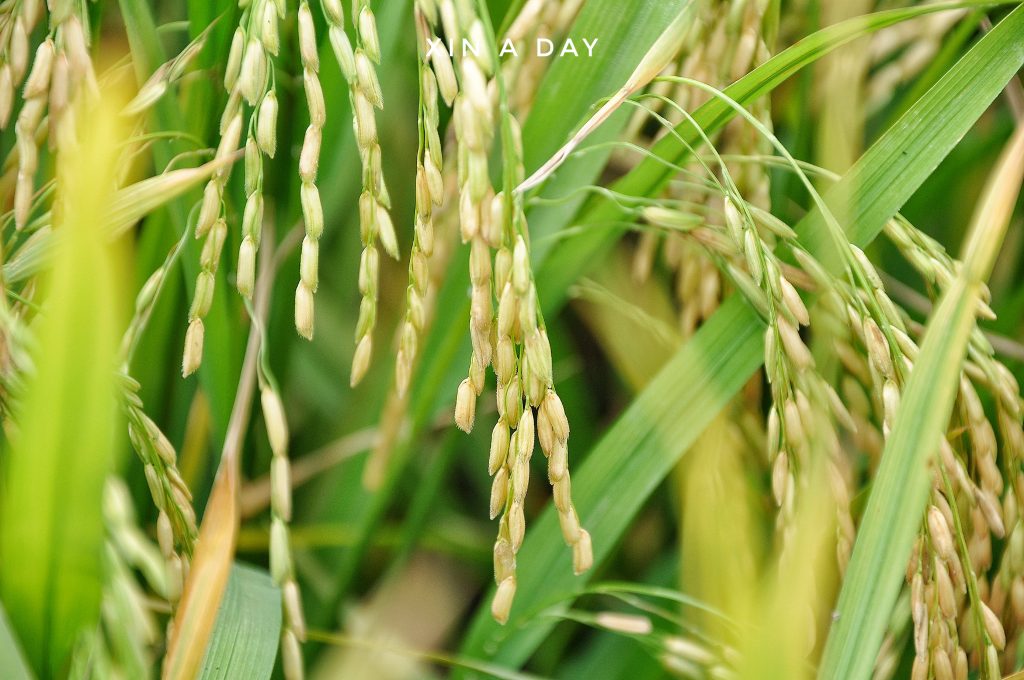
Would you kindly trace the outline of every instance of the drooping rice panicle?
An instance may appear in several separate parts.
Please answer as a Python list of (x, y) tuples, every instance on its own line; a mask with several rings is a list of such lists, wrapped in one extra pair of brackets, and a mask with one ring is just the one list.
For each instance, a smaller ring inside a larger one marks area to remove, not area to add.
[(308, 3), (304, 1), (300, 5), (298, 19), (300, 53), (303, 69), (303, 82), (310, 122), (306, 130), (300, 155), (299, 170), (301, 184), (300, 195), (305, 232), (300, 255), (300, 279), (295, 296), (295, 324), (299, 334), (308, 339), (312, 339), (315, 319), (314, 294), (318, 286), (319, 272), (319, 243), (324, 227), (323, 210), (316, 182), (319, 161), (323, 127), (326, 117), (324, 98), (318, 75), (319, 61), (313, 18)]
[[(454, 102), (453, 120), (458, 146), (459, 221), (462, 242), (470, 245), (470, 275), (471, 287), (470, 334), (472, 353), (468, 377), (460, 387), (456, 410), (456, 423), (466, 432), (472, 429), (475, 411), (475, 399), (483, 392), (486, 367), (492, 362), (492, 322), (494, 317), (491, 251), (502, 243), (501, 224), (495, 221), (492, 206), (501, 206), (503, 202), (494, 200), (494, 191), (490, 182), (488, 157), (494, 138), (495, 104), (488, 90), (488, 79), (494, 72), (494, 52), (482, 47), (477, 53), (465, 49), (457, 60), (460, 87)], [(455, 6), (450, 0), (442, 0), (439, 6), (447, 38), (453, 41), (482, 39), (483, 23), (468, 2)], [(435, 57), (435, 65), (446, 57)]]
[[(452, 17), (445, 25), (447, 35), (468, 35), (489, 48), (480, 55), (464, 53), (458, 63), (462, 88), (455, 101), (455, 124), (459, 144), (460, 222), (463, 241), (470, 244), (471, 313), (470, 326), (473, 354), (468, 378), (458, 387), (454, 422), (467, 433), (474, 426), (477, 396), (483, 391), (486, 366), (494, 366), (498, 420), (492, 431), (487, 471), (493, 476), (490, 504), (490, 518), (501, 517), (493, 554), (496, 591), (491, 607), (492, 616), (503, 624), (508, 618), (517, 588), (516, 557), (524, 539), (526, 524), (524, 506), (528, 487), (530, 461), (538, 440), (548, 461), (548, 473), (564, 539), (572, 550), (574, 571), (578, 574), (591, 568), (593, 557), (590, 534), (582, 528), (572, 500), (568, 464), (568, 420), (554, 386), (550, 346), (530, 265), (527, 226), (521, 196), (512, 191), (524, 177), (521, 130), (515, 117), (508, 109), (508, 97), (500, 69), (496, 70), (498, 55), (496, 41), (488, 20), (470, 11), (468, 4), (457, 9), (448, 2), (441, 2), (441, 17)], [(487, 157), (493, 135), (495, 102), (489, 92), (497, 93), (503, 160), (503, 190), (495, 196), (488, 180)], [(496, 73), (493, 90), (488, 88), (485, 78)], [(491, 300), (499, 299), (496, 315)]]
[[(128, 488), (120, 478), (111, 477), (104, 488), (103, 509), (106, 537), (103, 554), (106, 575), (100, 605), (102, 627), (112, 665), (117, 667), (119, 673), (127, 677), (147, 677), (155, 662), (160, 636), (158, 621), (147, 594), (135, 576), (135, 570), (142, 574), (149, 589), (159, 597), (169, 597), (169, 589), (160, 562), (159, 550), (138, 527)], [(75, 661), (92, 664), (93, 660), (89, 658)], [(124, 621), (130, 621), (133, 625), (125, 626)], [(83, 651), (77, 650), (75, 657), (79, 656)]]
[(192, 495), (177, 468), (177, 455), (173, 446), (154, 421), (145, 414), (141, 400), (138, 395), (138, 384), (127, 375), (122, 375), (122, 402), (129, 424), (129, 438), (142, 463), (148, 487), (157, 511), (157, 535), (160, 549), (166, 564), (166, 597), (173, 606), (180, 597), (198, 533), (195, 514), (192, 504)]
[[(825, 231), (834, 245), (831, 255), (833, 266), (841, 268), (843, 275), (834, 288), (840, 292), (847, 292), (846, 286), (852, 287), (840, 304), (844, 306), (852, 324), (861, 334), (861, 339), (869, 350), (870, 364), (879, 399), (893, 412), (897, 402), (895, 398), (883, 399), (885, 394), (894, 395), (905, 377), (905, 358), (895, 338), (895, 332), (903, 329), (903, 323), (894, 304), (887, 296), (877, 273), (862, 251), (848, 242), (836, 219), (792, 157), (765, 125), (748, 111), (736, 109), (765, 139), (769, 140), (795, 170), (801, 181), (811, 194), (824, 219)], [(672, 78), (681, 83), (687, 83), (720, 97), (718, 91), (702, 83), (684, 78)], [(822, 270), (823, 280), (818, 282), (829, 288), (828, 275)], [(740, 247), (745, 254), (751, 252), (747, 242)], [(733, 239), (738, 243), (736, 229), (730, 229)], [(816, 272), (822, 268), (812, 267)], [(762, 249), (767, 254), (771, 249)]]
[(376, 324), (380, 261), (378, 242), (387, 254), (396, 259), (399, 255), (396, 232), (390, 215), (390, 200), (382, 171), (381, 150), (377, 133), (376, 110), (383, 109), (383, 99), (375, 65), (381, 58), (380, 45), (375, 16), (367, 0), (353, 0), (352, 13), (357, 40), (355, 50), (343, 28), (344, 16), (340, 0), (323, 0), (322, 5), (329, 28), (329, 38), (340, 68), (349, 85), (357, 144), (362, 165), (362, 191), (359, 201), (360, 232), (363, 249), (360, 261), (359, 286), (362, 298), (355, 336), (356, 347), (353, 358), (350, 382), (353, 386), (359, 383), (369, 368), (373, 353), (373, 331)]
[[(966, 653), (976, 638), (971, 627), (986, 629), (988, 649), (999, 649), (1020, 628), (1024, 599), (1013, 600), (1014, 592), (1024, 596), (1020, 550), (1011, 550), (993, 572), (993, 538), (1020, 542), (1020, 473), (1016, 470), (1024, 441), (1020, 415), (1022, 401), (1017, 383), (1008, 369), (996, 359), (992, 346), (976, 326), (972, 333), (960, 383), (957, 409), (934, 469), (933, 505), (907, 575), (912, 592), (918, 579), (926, 591), (946, 593), (936, 606), (935, 598), (925, 595), (923, 607), (917, 594), (913, 611), (916, 645), (915, 674), (943, 673), (949, 659), (959, 669), (966, 668)], [(860, 433), (872, 434), (879, 443), (888, 431), (900, 397), (901, 379), (895, 375), (896, 356), (886, 357), (884, 336), (876, 326), (857, 324), (856, 297), (867, 298), (865, 291), (848, 288), (845, 316), (860, 335), (856, 340), (865, 347), (870, 361), (861, 362), (855, 349), (839, 344), (840, 358), (850, 375), (843, 385)], [(951, 283), (959, 266), (938, 244), (898, 216), (887, 224), (884, 231), (921, 275), (935, 297)], [(877, 275), (858, 251), (853, 251), (865, 269), (908, 374), (917, 356), (919, 326), (912, 328), (907, 315), (888, 299)], [(977, 393), (982, 387), (992, 395), (997, 416), (989, 418)], [(876, 384), (891, 371), (893, 376), (872, 391), (875, 405), (855, 383)], [(984, 290), (977, 314), (982, 318), (994, 318)], [(866, 415), (871, 409), (881, 414), (882, 432), (877, 432)], [(999, 426), (1005, 478), (997, 462), (998, 442), (992, 422)], [(924, 643), (929, 634), (940, 635), (940, 647)], [(961, 620), (958, 638), (957, 611), (971, 612)], [(834, 306), (838, 314), (844, 314), (841, 303)], [(956, 549), (949, 549), (948, 533)], [(881, 444), (872, 445), (877, 455)]]
[[(273, 158), (276, 152), (276, 123), (278, 106), (275, 89), (275, 60), (280, 48), (279, 20), (285, 15), (285, 3), (278, 0), (253, 0), (242, 20), (242, 25), (247, 25), (237, 79), (233, 87), (228, 87), (230, 97), (235, 97), (235, 88), (247, 104), (253, 108), (246, 128), (244, 176), (244, 192), (246, 197), (242, 218), (242, 237), (239, 249), (236, 273), (236, 288), (243, 297), (251, 299), (255, 282), (256, 258), (259, 249), (264, 211), (263, 184), (263, 157)], [(299, 23), (302, 27), (302, 9), (300, 5)]]
[[(936, 487), (942, 513), (929, 513), (929, 537), (942, 530), (941, 516), (956, 532), (959, 563), (949, 567), (957, 593), (942, 610), (947, 626), (955, 631), (957, 611), (966, 589), (971, 595), (966, 606), (983, 625), (993, 646), (1000, 651), (1020, 628), (1024, 606), (1024, 564), (1021, 559), (1020, 495), (1023, 483), (1019, 467), (1024, 447), (1019, 386), (1008, 369), (994, 357), (994, 350), (976, 326), (969, 343), (968, 358), (960, 384), (958, 419), (961, 436), (953, 438), (954, 445), (943, 443), (937, 474)], [(957, 265), (936, 242), (919, 232), (899, 216), (886, 225), (886, 232), (938, 295), (955, 278)], [(984, 387), (993, 397), (1002, 446), (1001, 451), (1008, 485), (997, 462), (998, 439), (974, 384)], [(927, 584), (948, 580), (943, 568), (951, 559), (937, 554), (933, 571), (919, 566)], [(916, 664), (925, 669), (936, 669), (944, 663), (940, 654), (918, 645)], [(1010, 537), (1011, 548), (991, 575), (993, 557), (992, 540)], [(907, 334), (897, 336), (908, 358), (916, 357), (917, 343)], [(915, 630), (937, 626), (937, 614), (915, 617)], [(934, 540), (919, 547), (921, 555), (937, 552)], [(995, 316), (983, 301), (978, 315)], [(952, 652), (964, 654), (962, 646)]]
[[(494, 192), (490, 182), (488, 157), (494, 137), (494, 102), (488, 90), (487, 80), (495, 65), (491, 48), (493, 37), (481, 55), (479, 50), (463, 50), (456, 61), (459, 78), (459, 87), (453, 103), (453, 121), (457, 143), (457, 156), (460, 231), (462, 242), (470, 244), (470, 265), (471, 295), (470, 332), (472, 351), (469, 376), (459, 387), (455, 415), (457, 425), (467, 433), (474, 426), (476, 398), (483, 392), (486, 367), (491, 363), (492, 354), (491, 333), (493, 309), (491, 248), (500, 244), (500, 225), (492, 220), (492, 204)], [(457, 5), (450, 0), (440, 0), (439, 9), (446, 37), (451, 44), (469, 41), (482, 30), (482, 23), (470, 3), (464, 2)], [(449, 61), (448, 52), (433, 50), (434, 68), (440, 72), (446, 71)]]
[[(996, 419), (1007, 455), (1007, 462), (1014, 464), (1024, 458), (1024, 429), (1021, 424), (1022, 402), (1019, 385), (1006, 365), (996, 359), (994, 349), (977, 327), (972, 334), (966, 372), (971, 381), (984, 386), (995, 397)], [(936, 296), (950, 285), (955, 277), (958, 265), (939, 244), (898, 216), (887, 224), (885, 232), (905, 257), (929, 284)], [(984, 430), (987, 419), (975, 400), (971, 400), (970, 422), (974, 440), (983, 442), (982, 449), (994, 453), (994, 437), (985, 432), (978, 435), (979, 430)], [(986, 287), (982, 295), (983, 301), (979, 309), (979, 316), (992, 319), (996, 316), (986, 302), (992, 298)], [(1024, 499), (1020, 498), (1024, 480), (1019, 481), (1019, 475), (1012, 475), (1011, 484), (1018, 506)], [(993, 485), (998, 471), (991, 460), (986, 466)]]
[[(1005, 537), (1008, 520), (1017, 521), (1017, 503), (1011, 490), (1000, 507), (999, 495), (1003, 492), (1003, 481), (995, 462), (996, 439), (969, 379), (969, 363), (960, 384), (961, 415), (950, 424), (950, 441), (960, 439), (952, 433), (965, 432), (964, 450), (971, 452), (974, 463), (970, 472), (953, 445), (943, 441), (934, 474), (933, 500), (908, 572), (916, 656), (914, 663), (914, 674), (943, 673), (949, 664), (966, 669), (966, 651), (974, 644), (962, 626), (984, 626), (991, 640), (1006, 639), (1001, 627), (1013, 618), (998, 619), (989, 607), (994, 604), (1003, 612), (999, 589), (990, 588), (985, 576), (992, 564), (991, 539)], [(872, 408), (881, 414), (882, 425), (878, 440), (886, 437), (900, 400), (902, 379), (890, 369), (883, 349), (885, 341), (877, 327), (865, 322), (860, 340), (870, 356), (858, 379), (882, 386), (873, 390), (875, 405), (854, 406), (856, 412)], [(918, 353), (918, 345), (896, 319), (891, 329), (902, 353), (902, 363), (909, 374)], [(1020, 564), (1008, 559), (1001, 566), (997, 579), (1006, 594), (1020, 578)], [(849, 368), (853, 353), (847, 352), (840, 355)], [(867, 420), (858, 415), (859, 427), (873, 428)], [(958, 620), (958, 612), (965, 610), (971, 614)], [(929, 636), (938, 636), (939, 643), (929, 642)], [(939, 593), (940, 600), (928, 593)], [(845, 385), (849, 395), (851, 383)]]
[[(26, 226), (35, 201), (35, 178), (39, 164), (38, 139), (42, 125), (46, 120), (51, 150), (65, 149), (75, 143), (73, 123), (63, 124), (72, 99), (81, 88), (95, 94), (97, 86), (88, 47), (88, 41), (83, 25), (88, 16), (78, 14), (82, 9), (70, 0), (61, 0), (53, 4), (48, 36), (37, 48), (22, 93), (24, 102), (15, 123), (16, 142), (18, 151), (18, 171), (15, 185), (14, 206), (15, 225), (20, 230)], [(14, 20), (9, 48), (12, 59), (10, 66), (12, 82), (19, 81), (27, 65), (27, 26), (29, 17), (24, 12)], [(28, 6), (38, 4), (29, 1), (22, 7), (34, 16), (39, 11)], [(6, 79), (0, 66), (0, 79)], [(6, 88), (6, 83), (0, 82), (0, 89)]]
[(0, 9), (0, 129), (5, 129), (10, 121), (17, 90), (26, 74), (30, 56), (29, 40), (44, 11), (44, 3), (40, 0), (16, 0), (3, 3)]
[[(228, 61), (225, 67), (224, 82), (229, 98), (221, 117), (219, 142), (215, 159), (225, 159), (236, 151), (240, 143), (243, 123), (242, 108), (243, 97), (251, 103), (260, 100), (267, 88), (268, 71), (266, 51), (263, 45), (263, 7), (274, 9), (269, 0), (251, 6), (244, 12), (232, 38)], [(202, 361), (205, 332), (203, 320), (212, 305), (217, 270), (227, 233), (227, 225), (223, 194), (230, 175), (230, 167), (225, 167), (214, 175), (205, 187), (195, 229), (195, 237), (204, 239), (200, 260), (201, 271), (196, 280), (182, 360), (182, 373), (186, 378), (198, 369)], [(262, 220), (262, 195), (256, 191), (255, 183), (262, 175), (262, 163), (250, 123), (246, 146), (246, 206), (243, 217), (243, 241), (239, 256), (239, 287), (241, 292), (247, 291), (249, 277), (242, 269), (249, 264), (248, 252), (252, 250), (254, 268), (255, 248)], [(276, 30), (276, 13), (273, 28), (269, 29), (271, 36)], [(248, 233), (254, 226), (256, 237)]]
[[(246, 199), (242, 217), (242, 240), (239, 250), (236, 287), (245, 298), (251, 296), (255, 273), (255, 258), (258, 250), (264, 210), (262, 190), (264, 156), (273, 156), (276, 150), (276, 126), (277, 104), (274, 88), (274, 60), (280, 45), (278, 22), (284, 16), (285, 4), (280, 0), (248, 0), (239, 3), (244, 10), (233, 35), (224, 74), (224, 85), (229, 97), (220, 120), (220, 138), (214, 160), (226, 161), (239, 148), (243, 130), (243, 103), (253, 107), (246, 127), (244, 181)], [(182, 361), (182, 374), (186, 377), (195, 372), (202, 362), (205, 331), (203, 320), (211, 307), (220, 259), (227, 233), (227, 224), (224, 193), (230, 174), (230, 166), (225, 164), (206, 185), (197, 218), (195, 237), (204, 239), (200, 262), (201, 270), (196, 279)]]
[[(690, 235), (726, 262), (717, 264), (722, 271), (762, 314), (768, 324), (765, 337), (765, 370), (774, 403), (769, 410), (766, 435), (768, 459), (771, 468), (772, 492), (781, 510), (779, 521), (781, 530), (792, 521), (795, 506), (793, 496), (803, 466), (819, 451), (826, 455), (828, 476), (832, 483), (840, 535), (838, 553), (840, 568), (844, 566), (853, 542), (853, 523), (850, 515), (847, 466), (832, 420), (839, 419), (849, 425), (849, 418), (834, 391), (816, 371), (811, 353), (800, 336), (799, 329), (810, 324), (808, 311), (794, 285), (784, 273), (783, 263), (774, 255), (774, 230), (787, 235), (788, 228), (766, 229), (755, 221), (754, 215), (769, 216), (766, 210), (736, 197), (741, 193), (730, 166), (725, 163), (708, 138), (702, 140), (713, 152), (721, 179), (712, 178), (724, 195), (721, 226), (703, 219), (697, 229), (684, 215), (660, 208), (648, 208), (645, 212), (648, 221), (674, 229), (680, 240)], [(760, 201), (767, 197), (763, 180), (751, 183)], [(671, 81), (682, 83), (697, 82), (687, 78), (665, 77)], [(827, 290), (834, 284), (830, 279), (822, 283)], [(717, 280), (718, 272), (713, 272), (709, 280)], [(824, 407), (812, 408), (811, 404), (820, 404)]]
[[(517, 200), (510, 220), (504, 223), (505, 242), (495, 258), (495, 287), (500, 291), (496, 328), (497, 338), (493, 366), (497, 381), (496, 395), (499, 419), (492, 432), (488, 468), (493, 478), (490, 508), (492, 518), (501, 514), (498, 537), (494, 549), (495, 576), (498, 587), (492, 606), (492, 614), (500, 622), (507, 620), (516, 587), (515, 559), (525, 534), (524, 506), (529, 480), (529, 464), (537, 440), (548, 461), (548, 476), (564, 539), (573, 552), (574, 571), (578, 574), (590, 569), (593, 559), (590, 535), (582, 526), (571, 498), (571, 485), (568, 467), (568, 446), (569, 426), (562, 403), (554, 388), (550, 346), (529, 262), (525, 217)], [(504, 194), (499, 194), (494, 201), (504, 203)], [(460, 387), (459, 400), (464, 400), (464, 390)]]
[(53, 39), (47, 38), (37, 49), (31, 70), (24, 91), (24, 104), (18, 116), (15, 126), (19, 156), (18, 176), (15, 191), (15, 224), (17, 228), (24, 228), (28, 220), (35, 188), (34, 182), (37, 169), (39, 152), (36, 143), (36, 130), (42, 121), (45, 112), (48, 96), (55, 49)]
[[(185, 378), (197, 371), (202, 361), (205, 330), (203, 320), (212, 305), (217, 271), (224, 242), (227, 235), (227, 225), (223, 201), (223, 193), (230, 175), (230, 165), (225, 165), (216, 171), (205, 187), (195, 227), (195, 237), (204, 239), (200, 260), (201, 272), (197, 276), (185, 339), (182, 363), (182, 373)], [(225, 161), (237, 150), (241, 135), (242, 121), (241, 102), (237, 94), (233, 94), (224, 113), (233, 113), (221, 122), (224, 126), (214, 160)]]
[(289, 434), (283, 402), (269, 375), (262, 368), (259, 372), (261, 383), (261, 404), (265, 427), (273, 455), (270, 469), (271, 499), (270, 555), (271, 574), (281, 591), (284, 620), (281, 634), (282, 666), (287, 680), (300, 680), (305, 676), (304, 665), (300, 644), (305, 640), (306, 628), (299, 588), (296, 579), (291, 551), (288, 525), (291, 521), (292, 509), (290, 464), (288, 456)]
[(173, 607), (180, 598), (198, 533), (191, 492), (178, 470), (177, 451), (159, 427), (145, 412), (139, 392), (140, 386), (128, 373), (141, 336), (166, 282), (167, 275), (181, 250), (186, 234), (160, 267), (145, 282), (136, 298), (134, 313), (122, 340), (121, 355), (121, 404), (127, 418), (129, 439), (141, 461), (149, 490), (158, 513), (156, 521), (158, 544), (166, 565), (166, 598)]
[(397, 392), (400, 398), (406, 393), (418, 351), (419, 339), (424, 330), (428, 304), (429, 264), (435, 245), (434, 210), (443, 204), (445, 193), (444, 179), (442, 175), (443, 161), (439, 131), (439, 88), (434, 69), (427, 63), (426, 56), (430, 43), (434, 41), (431, 12), (436, 16), (436, 9), (432, 4), (421, 0), (415, 4), (414, 13), (417, 33), (419, 66), (418, 142), (415, 197), (415, 225), (409, 265), (409, 283), (406, 294), (406, 312), (400, 331), (395, 377)]
[[(996, 437), (969, 379), (977, 375), (988, 388), (987, 375), (1001, 376), (994, 383), (1008, 406), (1002, 420), (1011, 422), (1021, 402), (1015, 381), (1006, 383), (1004, 368), (981, 369), (977, 362), (992, 353), (979, 331), (972, 340), (971, 358), (965, 367), (960, 389), (964, 425), (950, 424), (951, 432), (962, 431), (970, 442), (975, 471), (971, 474), (951, 445), (942, 446), (942, 470), (933, 493), (933, 506), (907, 580), (911, 582), (916, 645), (915, 674), (940, 673), (950, 664), (964, 666), (966, 643), (959, 641), (957, 613), (963, 606), (987, 631), (992, 648), (1001, 648), (1007, 617), (997, 614), (1020, 575), (1010, 560), (1000, 568), (998, 591), (979, 575), (991, 568), (991, 537), (1006, 536), (1007, 516), (1016, 522), (1019, 515), (1015, 495), (1011, 491), (1000, 505), (1003, 482), (995, 461)], [(837, 416), (853, 421), (858, 430), (871, 428), (869, 411), (879, 414), (881, 432), (875, 435), (880, 442), (890, 430), (899, 403), (901, 388), (917, 354), (917, 345), (907, 332), (903, 314), (888, 297), (875, 270), (859, 250), (848, 246), (859, 271), (832, 278), (809, 254), (790, 244), (797, 259), (817, 287), (824, 308), (853, 329), (853, 342), (863, 348), (868, 360), (860, 361), (858, 351), (848, 346), (839, 353), (845, 368), (869, 389), (870, 396), (844, 381), (844, 389), (849, 409), (835, 407)], [(944, 255), (925, 256), (929, 248), (912, 244), (915, 231), (903, 222), (888, 227), (917, 263), (930, 262), (923, 272), (927, 280), (951, 279), (954, 274)], [(805, 427), (799, 403), (794, 410), (787, 405), (770, 411), (769, 442), (775, 442), (789, 422)], [(743, 260), (750, 249), (726, 244), (695, 229), (692, 236), (726, 257)], [(769, 309), (771, 301), (748, 282), (738, 286), (760, 309)], [(941, 588), (945, 594), (943, 603), (920, 593)], [(1017, 425), (1008, 429), (1007, 442), (1020, 441)], [(658, 219), (684, 223), (651, 209), (646, 213)], [(926, 641), (929, 634), (942, 635), (939, 647)], [(763, 271), (771, 267), (746, 264), (745, 270)], [(785, 333), (775, 340), (786, 350)], [(961, 522), (958, 515), (966, 511), (971, 521)], [(788, 349), (799, 347), (791, 333)], [(1009, 444), (1007, 455), (1016, 455), (1016, 445)], [(784, 229), (775, 228), (777, 234), (791, 240)], [(764, 221), (768, 216), (755, 210), (753, 214)], [(766, 356), (771, 379), (771, 358)], [(877, 316), (868, 307), (881, 311)], [(990, 601), (993, 591), (999, 598)]]
[(497, 399), (499, 419), (492, 432), (488, 469), (494, 477), (491, 499), (491, 518), (501, 514), (498, 537), (494, 548), (495, 574), (498, 590), (492, 605), (492, 615), (502, 623), (507, 619), (515, 590), (515, 558), (525, 535), (524, 504), (529, 481), (529, 466), (536, 439), (548, 461), (548, 476), (564, 539), (573, 551), (574, 571), (578, 574), (589, 569), (593, 560), (590, 535), (582, 526), (571, 498), (571, 485), (568, 467), (568, 443), (569, 427), (562, 403), (554, 389), (550, 345), (540, 312), (525, 239), (525, 221), (520, 207), (516, 206), (514, 246), (499, 249), (495, 264), (495, 285), (500, 290), (494, 370), (497, 377)]
[[(653, 112), (675, 125), (683, 119), (677, 107), (693, 111), (711, 96), (704, 91), (673, 82), (670, 78), (676, 74), (723, 87), (769, 57), (763, 33), (766, 5), (758, 0), (745, 0), (740, 3), (708, 2), (692, 27), (683, 52), (662, 74), (667, 77), (652, 84), (647, 108), (638, 109), (631, 120), (628, 134), (641, 135)], [(700, 324), (717, 309), (723, 288), (722, 276), (700, 248), (679, 234), (666, 234), (662, 251), (663, 260), (676, 277), (675, 293), (680, 310), (680, 328), (685, 338), (691, 336)], [(769, 209), (768, 172), (755, 164), (735, 165), (726, 163), (734, 182), (748, 204), (764, 209)], [(723, 157), (764, 152), (765, 142), (751, 128), (736, 120), (710, 139)], [(723, 212), (721, 196), (686, 184), (670, 185), (669, 197), (698, 205), (706, 202), (709, 208), (706, 219), (719, 219)], [(649, 231), (641, 235), (634, 261), (634, 271), (640, 280), (645, 280), (653, 266), (659, 238), (658, 233)], [(752, 110), (761, 118), (770, 121), (768, 100), (760, 100)], [(617, 161), (631, 166), (637, 162), (636, 155), (631, 153)], [(692, 161), (689, 171), (700, 174), (701, 165)]]

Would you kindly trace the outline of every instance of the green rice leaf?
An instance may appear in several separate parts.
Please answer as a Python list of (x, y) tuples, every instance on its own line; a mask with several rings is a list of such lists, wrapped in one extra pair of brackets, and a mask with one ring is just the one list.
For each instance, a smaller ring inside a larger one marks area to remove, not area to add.
[(0, 604), (0, 668), (4, 669), (5, 676), (13, 680), (30, 680), (34, 677), (29, 668), (23, 652), (4, 608)]
[(267, 572), (236, 562), (232, 568), (226, 592), (221, 604), (199, 676), (200, 680), (214, 680), (238, 678), (249, 680), (266, 680), (272, 676), (281, 628), (281, 593)]
[[(763, 327), (757, 313), (733, 295), (647, 387), (591, 453), (574, 478), (577, 508), (582, 522), (593, 535), (595, 564), (606, 557), (648, 497), (715, 415), (755, 371), (762, 361), (761, 332)], [(849, 216), (847, 231), (851, 242), (863, 246), (869, 243), (978, 119), (1024, 62), (1024, 7), (1019, 7), (980, 41), (866, 153), (825, 198), (831, 207)], [(559, 534), (556, 512), (550, 507), (529, 531), (521, 552), (517, 597), (508, 625), (503, 628), (492, 620), (487, 607), (480, 608), (462, 651), (469, 655), (486, 654), (511, 665), (522, 664), (547, 634), (553, 624), (546, 620), (531, 620), (539, 611), (554, 605), (562, 606), (585, 586), (585, 579), (573, 577), (568, 553), (556, 538)], [(814, 210), (797, 227), (800, 238), (820, 252), (826, 245), (821, 214)], [(659, 181), (652, 175), (651, 191), (656, 190)], [(816, 45), (811, 37), (798, 45)]]
[(114, 161), (112, 152), (119, 140), (116, 111), (109, 108), (91, 119), (92, 133), (75, 154), (66, 154), (64, 171), (79, 179), (65, 194), (65, 218), (55, 231), (58, 235), (51, 269), (46, 275), (42, 310), (34, 325), (33, 372), (24, 393), (14, 405), (18, 425), (3, 453), (3, 487), (0, 499), (0, 596), (31, 666), (42, 677), (62, 674), (80, 634), (97, 625), (103, 578), (102, 551), (105, 533), (101, 507), (105, 479), (113, 471), (117, 421), (114, 374), (123, 263), (107, 237), (105, 214), (114, 189)]

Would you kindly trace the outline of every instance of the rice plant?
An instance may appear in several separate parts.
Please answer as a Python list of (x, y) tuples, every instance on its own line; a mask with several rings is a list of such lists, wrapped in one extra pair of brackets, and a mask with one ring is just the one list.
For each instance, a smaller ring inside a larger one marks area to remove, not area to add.
[(0, 4), (0, 419), (0, 678), (319, 678), (522, 677), (994, 679), (1024, 674), (1024, 236), (1020, 197), (1024, 173), (1024, 6), (1012, 0), (160, 0), (3, 0)]

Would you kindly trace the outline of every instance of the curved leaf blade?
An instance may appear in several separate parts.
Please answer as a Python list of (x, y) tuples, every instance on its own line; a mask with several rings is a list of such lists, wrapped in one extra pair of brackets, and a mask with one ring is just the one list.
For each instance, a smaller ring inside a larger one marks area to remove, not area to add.
[(31, 680), (33, 677), (5, 610), (0, 604), (0, 666), (11, 680)]
[(236, 562), (232, 567), (226, 591), (219, 610), (199, 676), (199, 680), (228, 680), (232, 678), (245, 678), (249, 680), (266, 680), (271, 677), (277, 652), (281, 626), (280, 591), (267, 572)]

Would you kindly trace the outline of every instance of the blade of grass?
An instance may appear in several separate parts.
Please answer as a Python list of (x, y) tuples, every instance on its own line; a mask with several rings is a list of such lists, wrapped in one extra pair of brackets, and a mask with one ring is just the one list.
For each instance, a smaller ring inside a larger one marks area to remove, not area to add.
[(23, 652), (4, 608), (0, 604), (0, 668), (4, 669), (4, 673), (12, 680), (30, 680), (34, 677), (29, 668)]
[(230, 42), (242, 10), (236, 2), (212, 2), (208, 0), (187, 0), (187, 11), (190, 38), (194, 39), (208, 29), (213, 22), (217, 22), (207, 36), (207, 46), (197, 58), (197, 68), (212, 70), (212, 77), (199, 79), (190, 83), (186, 91), (187, 107), (185, 118), (190, 123), (190, 129), (204, 139), (216, 132), (220, 111), (214, 109), (221, 104), (226, 96), (222, 86), (224, 65), (227, 61)]
[(266, 680), (271, 677), (277, 652), (281, 623), (280, 592), (267, 572), (236, 562), (231, 569), (227, 589), (220, 607), (200, 674), (200, 680), (227, 680), (233, 678), (245, 678), (249, 680)]
[(16, 406), (18, 426), (3, 454), (3, 491), (0, 500), (0, 595), (32, 668), (42, 677), (63, 674), (79, 635), (97, 624), (103, 579), (102, 556), (104, 525), (101, 510), (104, 481), (114, 468), (116, 417), (114, 371), (124, 262), (105, 236), (105, 211), (114, 189), (114, 155), (121, 133), (114, 93), (105, 91), (106, 105), (96, 112), (80, 112), (91, 132), (76, 151), (64, 154), (62, 173), (77, 179), (64, 196), (65, 208), (51, 271), (47, 272), (42, 315), (35, 326), (34, 372), (22, 400)]
[[(761, 332), (764, 326), (755, 312), (734, 295), (681, 350), (630, 406), (586, 460), (573, 481), (581, 520), (593, 534), (596, 564), (607, 556), (639, 508), (712, 418), (758, 368), (762, 360)], [(1019, 7), (983, 38), (891, 129), (882, 136), (826, 196), (829, 205), (843, 206), (850, 218), (847, 234), (852, 242), (865, 247), (972, 126), (1024, 61), (1024, 7)], [(520, 552), (517, 599), (507, 628), (495, 624), (486, 606), (479, 610), (463, 646), (464, 654), (487, 654), (510, 665), (522, 664), (551, 628), (550, 621), (531, 621), (531, 616), (579, 591), (585, 582), (572, 576), (567, 553), (550, 537), (559, 535), (554, 508), (548, 508), (532, 529)], [(827, 246), (821, 213), (815, 209), (796, 227), (801, 239), (821, 254)]]
[(958, 55), (976, 32), (980, 23), (985, 16), (984, 10), (974, 10), (957, 24), (955, 28), (943, 39), (941, 48), (936, 56), (918, 78), (909, 87), (905, 95), (901, 97), (895, 109), (891, 114), (886, 116), (887, 123), (892, 124), (909, 109), (911, 105), (933, 85), (956, 59)]
[(886, 443), (836, 607), (837, 619), (828, 638), (819, 671), (820, 678), (844, 677), (853, 680), (870, 677), (922, 518), (931, 485), (931, 477), (927, 463), (940, 447), (953, 406), (970, 335), (975, 323), (983, 283), (987, 280), (1005, 235), (1024, 177), (1024, 127), (1020, 127), (1005, 149), (976, 212), (959, 276), (941, 298), (928, 324), (919, 355), (904, 392), (891, 433)]

